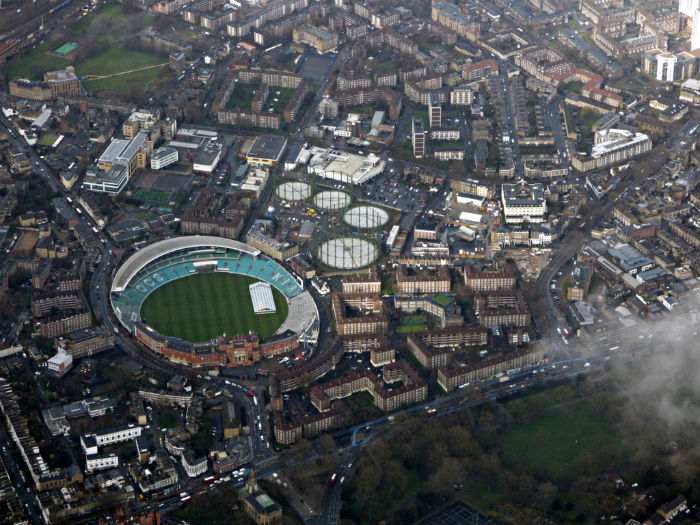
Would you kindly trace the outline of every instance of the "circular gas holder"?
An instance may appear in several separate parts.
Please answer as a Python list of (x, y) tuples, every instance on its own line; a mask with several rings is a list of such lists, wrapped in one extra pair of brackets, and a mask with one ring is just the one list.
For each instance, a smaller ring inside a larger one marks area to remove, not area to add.
[(351, 198), (349, 194), (341, 191), (333, 191), (329, 190), (320, 192), (314, 196), (314, 204), (318, 207), (325, 210), (336, 210), (346, 208), (351, 202)]
[(358, 206), (349, 210), (345, 213), (343, 218), (346, 223), (355, 228), (362, 229), (375, 229), (381, 227), (389, 221), (389, 213), (383, 209), (373, 206)]
[(286, 182), (279, 185), (276, 191), (277, 195), (280, 199), (292, 202), (307, 200), (311, 195), (311, 186), (304, 182)]
[(318, 257), (322, 263), (334, 268), (345, 270), (358, 269), (367, 266), (376, 260), (379, 254), (378, 249), (372, 242), (364, 239), (349, 237), (343, 237), (330, 240), (320, 245), (318, 249)]

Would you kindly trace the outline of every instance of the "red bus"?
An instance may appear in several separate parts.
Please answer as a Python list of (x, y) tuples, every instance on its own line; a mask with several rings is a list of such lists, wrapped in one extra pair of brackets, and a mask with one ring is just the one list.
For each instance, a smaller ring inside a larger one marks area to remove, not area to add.
[(254, 397), (254, 393), (250, 390), (247, 390), (247, 394), (252, 397)]
[(329, 482), (331, 486), (335, 485), (337, 478), (337, 473), (333, 473), (329, 481)]
[(215, 479), (216, 479), (215, 476), (208, 476), (203, 479), (203, 483), (206, 485), (210, 485), (214, 483)]

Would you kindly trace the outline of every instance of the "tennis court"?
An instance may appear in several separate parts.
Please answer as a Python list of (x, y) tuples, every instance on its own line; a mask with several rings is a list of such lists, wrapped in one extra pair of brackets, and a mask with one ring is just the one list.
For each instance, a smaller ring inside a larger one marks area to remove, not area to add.
[(61, 56), (66, 56), (76, 50), (79, 46), (79, 44), (75, 42), (67, 42), (54, 51), (54, 54)]

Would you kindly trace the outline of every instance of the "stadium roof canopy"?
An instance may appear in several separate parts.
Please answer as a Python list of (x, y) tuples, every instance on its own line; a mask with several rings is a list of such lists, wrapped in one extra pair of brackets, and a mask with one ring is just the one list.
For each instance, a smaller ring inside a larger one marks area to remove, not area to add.
[(142, 268), (164, 255), (186, 249), (197, 248), (222, 248), (236, 250), (254, 256), (260, 255), (260, 250), (255, 249), (248, 245), (238, 241), (214, 236), (183, 236), (167, 239), (147, 246), (132, 255), (121, 265), (114, 278), (111, 289), (112, 292), (121, 292), (126, 288), (131, 280)]

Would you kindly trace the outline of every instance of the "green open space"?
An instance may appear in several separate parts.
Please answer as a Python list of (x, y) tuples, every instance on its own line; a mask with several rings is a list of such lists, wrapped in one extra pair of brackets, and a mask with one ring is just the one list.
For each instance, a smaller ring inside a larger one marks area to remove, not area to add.
[(573, 81), (568, 83), (564, 86), (564, 90), (568, 92), (570, 92), (581, 95), (582, 83), (577, 81)]
[(426, 110), (417, 110), (413, 112), (413, 118), (416, 119), (420, 119), (423, 121), (424, 127), (428, 121), (428, 111)]
[(588, 134), (592, 133), (592, 128), (594, 123), (600, 118), (600, 114), (588, 108), (581, 108), (579, 115), (579, 121), (581, 128), (584, 133)]
[(548, 413), (531, 421), (511, 426), (502, 436), (500, 441), (506, 458), (522, 469), (531, 472), (543, 472), (555, 478), (566, 476), (577, 470), (578, 461), (587, 456), (593, 461), (605, 462), (605, 458), (600, 456), (600, 452), (603, 447), (616, 445), (619, 441), (615, 430), (607, 424), (587, 401), (580, 401), (564, 407), (555, 408)]
[(389, 71), (397, 67), (397, 63), (392, 60), (388, 60), (384, 61), (373, 61), (369, 63), (368, 67), (370, 70), (381, 71)]
[(163, 205), (161, 204), (166, 204), (170, 201), (171, 193), (167, 192), (153, 190), (140, 188), (136, 190), (132, 193), (132, 198), (143, 203), (154, 204)]
[[(113, 47), (93, 58), (87, 60), (77, 66), (76, 69), (81, 76), (86, 75), (108, 75), (128, 71), (142, 67), (160, 64), (167, 62), (164, 58), (147, 53), (129, 50), (121, 47)], [(113, 77), (109, 80), (115, 80), (119, 77)]]
[(158, 79), (160, 72), (160, 68), (155, 67), (122, 75), (100, 79), (85, 80), (84, 84), (87, 90), (93, 93), (104, 91), (109, 91), (123, 93), (128, 93), (132, 91), (141, 92), (146, 89), (148, 85)]
[(426, 331), (428, 328), (427, 324), (410, 324), (406, 325), (401, 325), (397, 327), (396, 331), (400, 334), (407, 334), (417, 332)]
[(491, 509), (492, 505), (499, 503), (505, 500), (506, 496), (499, 490), (477, 481), (465, 484), (462, 488), (461, 493), (461, 501), (462, 501), (484, 515), (487, 515)]
[(382, 414), (381, 410), (377, 408), (374, 399), (370, 393), (366, 391), (360, 391), (344, 399), (343, 401), (349, 409), (353, 419), (353, 424), (359, 424), (381, 416)]
[[(237, 83), (226, 105), (227, 108), (239, 108), (243, 110), (250, 110), (252, 100), (259, 86), (251, 84), (247, 84)], [(273, 107), (274, 112), (278, 113), (282, 113), (284, 109), (296, 92), (295, 88), (270, 87), (266, 104)]]
[(273, 88), (270, 88), (270, 91), (268, 99), (268, 103), (273, 105), (274, 111), (278, 113), (282, 113), (289, 102), (293, 96), (297, 91), (293, 88), (288, 88), (277, 87)]
[(288, 307), (284, 294), (272, 287), (277, 312), (258, 315), (254, 313), (249, 291), (249, 285), (258, 281), (252, 277), (225, 273), (201, 273), (170, 282), (158, 288), (146, 298), (141, 309), (141, 316), (158, 332), (193, 342), (205, 341), (225, 334), (231, 336), (247, 334), (251, 329), (261, 338), (269, 337), (278, 329), (287, 317)]
[(434, 296), (432, 300), (436, 303), (443, 306), (446, 306), (450, 304), (455, 301), (454, 297), (449, 296), (442, 294), (438, 294)]
[(423, 324), (427, 323), (427, 319), (426, 316), (420, 315), (410, 315), (402, 318), (402, 324), (408, 325), (413, 324)]
[(51, 134), (47, 133), (47, 134), (42, 135), (40, 139), (38, 141), (38, 145), (50, 147), (56, 140), (58, 136)]
[(375, 110), (372, 106), (366, 105), (361, 105), (357, 106), (352, 106), (354, 107), (349, 108), (348, 112), (350, 113), (354, 113), (366, 115), (370, 115), (370, 116), (374, 114)]
[(152, 25), (154, 17), (142, 11), (133, 11), (118, 3), (104, 4), (88, 15), (82, 18), (69, 29), (75, 36), (81, 36), (111, 44), (118, 43), (125, 43), (134, 35), (146, 27)]
[(243, 110), (251, 110), (251, 103), (255, 93), (257, 86), (250, 84), (237, 83), (226, 105), (227, 108), (239, 108)]
[(8, 70), (8, 79), (25, 78), (32, 80), (41, 80), (45, 71), (51, 71), (65, 68), (73, 62), (70, 59), (52, 54), (51, 49), (54, 44), (49, 42), (39, 46), (20, 60), (12, 63)]
[[(80, 20), (61, 35), (61, 40), (48, 41), (12, 64), (8, 70), (8, 78), (28, 78), (32, 80), (42, 80), (44, 72), (64, 68), (70, 65), (74, 66), (79, 76), (92, 75), (101, 76), (130, 71), (138, 68), (168, 62), (166, 57), (150, 53), (127, 49), (127, 44), (138, 38), (138, 33), (153, 22), (153, 16), (135, 12), (120, 4), (115, 3), (102, 6)], [(84, 83), (87, 90), (93, 92), (107, 90), (115, 92), (129, 92), (133, 90), (143, 90), (160, 75), (160, 68), (156, 68), (138, 71), (104, 79), (88, 79)], [(61, 57), (55, 53), (64, 52), (74, 54), (74, 58)]]

